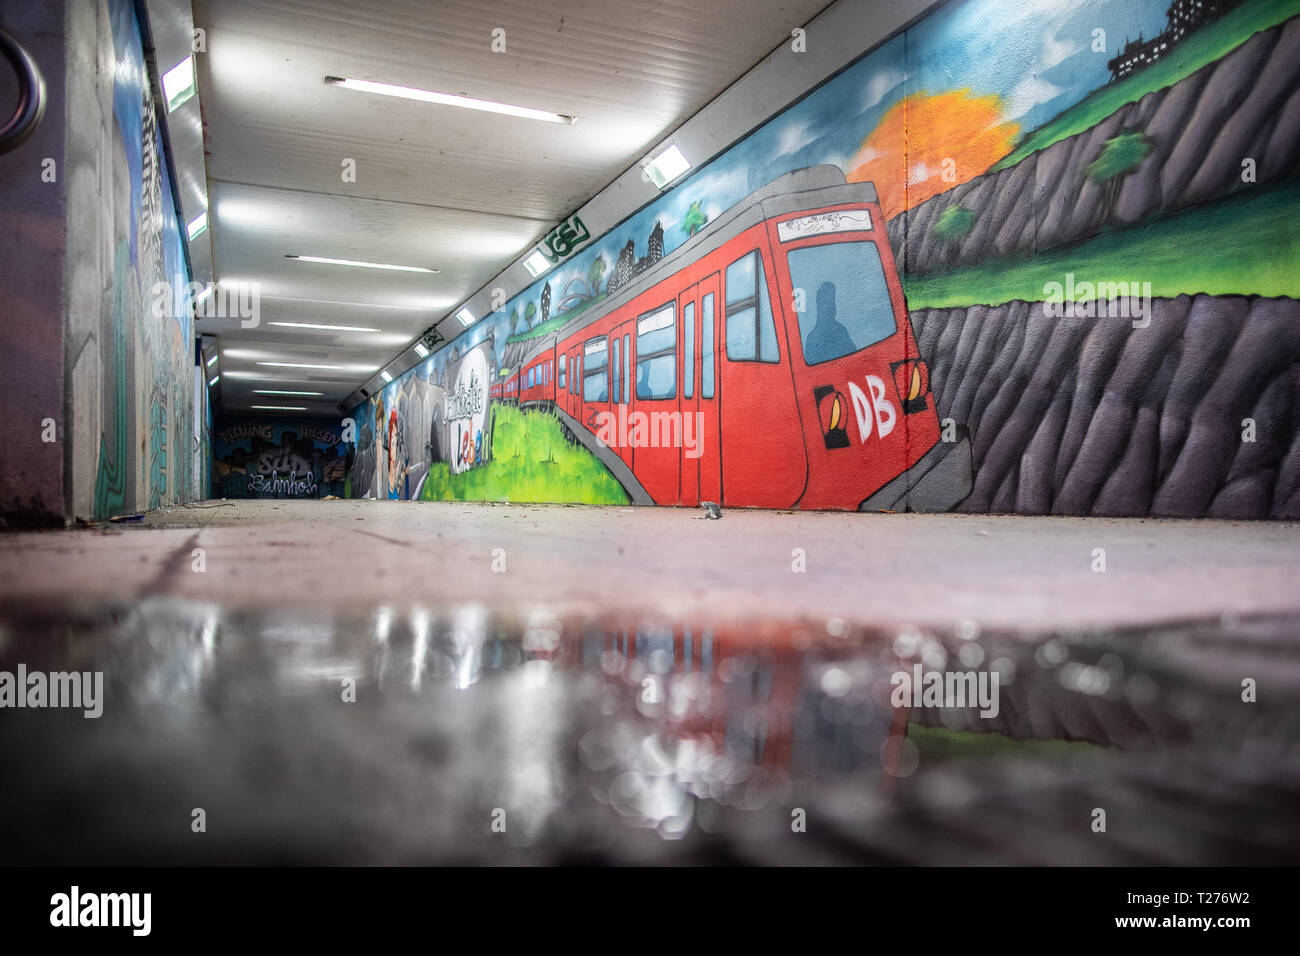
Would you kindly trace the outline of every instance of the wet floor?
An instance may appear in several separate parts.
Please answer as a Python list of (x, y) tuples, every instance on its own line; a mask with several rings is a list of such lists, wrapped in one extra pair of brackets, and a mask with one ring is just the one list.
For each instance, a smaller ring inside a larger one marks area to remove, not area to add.
[(1034, 633), (984, 632), (968, 621), (947, 630), (862, 628), (838, 619), (732, 622), (555, 618), (542, 609), (506, 618), (472, 604), (441, 612), (380, 607), (360, 616), (241, 609), (159, 598), (126, 604), (26, 601), (0, 603), (0, 691), (4, 675), (103, 674), (97, 719), (80, 709), (6, 706), (0, 713), (0, 817), (6, 821), (0, 860), (11, 863), (704, 863), (1223, 864), (1300, 862), (1300, 654), (1295, 653), (1300, 617), (1232, 618), (1157, 628)]

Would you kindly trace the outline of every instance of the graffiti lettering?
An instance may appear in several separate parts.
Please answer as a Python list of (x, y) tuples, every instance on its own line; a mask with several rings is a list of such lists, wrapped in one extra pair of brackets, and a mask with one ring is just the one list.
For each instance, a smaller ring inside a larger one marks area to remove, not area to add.
[(867, 375), (866, 379), (870, 400), (856, 383), (849, 381), (848, 386), (859, 429), (860, 442), (865, 443), (871, 434), (874, 419), (878, 437), (882, 439), (888, 436), (892, 432), (897, 420), (897, 415), (893, 404), (885, 396), (885, 385), (882, 379), (874, 375)]
[(471, 371), (469, 382), (457, 382), (456, 387), (447, 400), (447, 417), (453, 419), (471, 417), (480, 413), (484, 407), (484, 389), (476, 374)]
[(257, 438), (267, 441), (273, 441), (274, 426), (270, 424), (259, 424), (247, 423), (224, 429), (218, 433), (219, 440), (224, 443), (230, 444), (244, 439)]
[(255, 496), (318, 497), (319, 489), (315, 481), (310, 477), (298, 481), (291, 476), (280, 477), (273, 474), (269, 476), (257, 474), (250, 478), (249, 488)]
[(554, 228), (544, 239), (542, 253), (552, 264), (557, 263), (589, 239), (590, 235), (580, 217), (576, 216)]

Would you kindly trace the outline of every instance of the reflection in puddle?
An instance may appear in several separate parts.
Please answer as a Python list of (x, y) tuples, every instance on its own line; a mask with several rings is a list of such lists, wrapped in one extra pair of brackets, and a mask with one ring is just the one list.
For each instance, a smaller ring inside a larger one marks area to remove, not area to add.
[[(1266, 620), (1117, 633), (993, 634), (965, 621), (948, 633), (855, 628), (840, 620), (738, 624), (556, 619), (540, 609), (507, 619), (473, 604), (442, 610), (381, 607), (354, 620), (298, 612), (228, 612), (202, 605), (159, 600), (120, 607), (13, 604), (0, 608), (0, 670), (103, 671), (106, 703), (99, 721), (65, 711), (7, 708), (0, 712), (0, 757), (9, 771), (0, 809), (20, 838), (9, 846), (11, 862), (686, 862), (1229, 863), (1294, 861), (1300, 841), (1293, 810), (1300, 783), (1295, 727), (1300, 676), (1289, 655), (1297, 621)], [(1242, 678), (1268, 676), (1269, 688), (1255, 704), (1242, 702)], [(1103, 841), (1088, 827), (1097, 806), (1114, 820)], [(204, 808), (209, 829), (196, 835), (190, 826), (194, 808)]]

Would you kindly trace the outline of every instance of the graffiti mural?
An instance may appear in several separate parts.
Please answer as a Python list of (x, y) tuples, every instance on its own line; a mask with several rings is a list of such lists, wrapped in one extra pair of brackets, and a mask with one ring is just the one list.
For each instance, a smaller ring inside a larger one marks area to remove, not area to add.
[[(352, 413), (358, 421), (384, 420), (353, 456), (352, 494), (432, 500), (483, 499), (877, 510), (944, 510), (1259, 518), (1300, 517), (1300, 247), (1293, 225), (1300, 201), (1300, 1), (1094, 0), (1014, 4), (998, 0), (953, 0), (872, 51), (603, 235), (586, 241), (536, 282)], [(486, 375), (488, 402), (480, 425), (473, 384)], [(374, 460), (388, 467), (380, 494), (369, 476)], [(482, 354), (466, 380), (463, 356)]]
[[(163, 283), (183, 286), (189, 279), (180, 223), (166, 164), (134, 6), (129, 0), (110, 0), (107, 4), (112, 36), (112, 132), (98, 161), (103, 169), (104, 239), (112, 266), (112, 275), (103, 277), (112, 289), (93, 337), (78, 363), (96, 361), (99, 386), (98, 452), (92, 510), (95, 517), (189, 501), (200, 493), (191, 461), (194, 446), (193, 331), (188, 306), (167, 296), (168, 306), (155, 309), (155, 288)], [(94, 267), (78, 262), (74, 271)]]
[(223, 419), (218, 421), (214, 439), (212, 488), (215, 496), (225, 498), (302, 498), (343, 497), (346, 468), (346, 451), (342, 442), (342, 428), (336, 421), (286, 421)]

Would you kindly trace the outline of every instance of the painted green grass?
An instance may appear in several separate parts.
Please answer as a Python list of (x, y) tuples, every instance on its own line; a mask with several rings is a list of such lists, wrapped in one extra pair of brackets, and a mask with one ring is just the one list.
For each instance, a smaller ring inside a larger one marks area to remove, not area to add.
[(1181, 294), (1246, 295), (1300, 297), (1300, 184), (1294, 180), (1271, 187), (1261, 187), (1121, 230), (1107, 232), (1083, 243), (1039, 254), (1032, 259), (1005, 260), (959, 269), (945, 274), (903, 279), (909, 309), (1003, 304), (1015, 300), (1042, 301), (1046, 282), (1065, 282), (1066, 273), (1074, 273), (1076, 282), (1151, 281), (1153, 297), (1173, 297)]
[(421, 500), (454, 501), (564, 502), (612, 505), (628, 504), (629, 500), (621, 486), (601, 463), (585, 448), (566, 440), (557, 417), (545, 412), (526, 412), (510, 405), (494, 404), (493, 459), (485, 465), (453, 476), (447, 463), (438, 463), (431, 470), (421, 492)]
[(1026, 756), (1057, 758), (1105, 751), (1109, 749), (1089, 742), (1056, 739), (1018, 740), (999, 733), (958, 731), (909, 723), (906, 735), (917, 748), (922, 760), (942, 760)]
[[(1107, 84), (1024, 137), (1015, 149), (989, 171), (994, 172), (1015, 165), (1032, 153), (1092, 127), (1126, 104), (1138, 101), (1147, 94), (1169, 86), (1229, 53), (1255, 33), (1272, 27), (1300, 13), (1300, 0), (1248, 0), (1243, 5), (1189, 35), (1169, 51), (1166, 58), (1122, 80)], [(1095, 55), (1111, 57), (1122, 47), (1123, 37), (1108, 37), (1109, 53)]]

